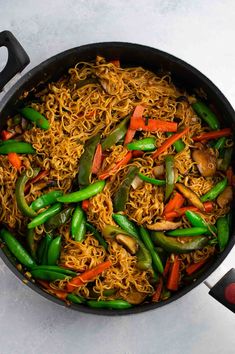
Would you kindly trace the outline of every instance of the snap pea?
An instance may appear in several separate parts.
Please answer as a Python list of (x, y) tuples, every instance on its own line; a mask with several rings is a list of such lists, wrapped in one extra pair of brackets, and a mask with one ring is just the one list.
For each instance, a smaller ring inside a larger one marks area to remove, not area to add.
[(107, 136), (101, 144), (102, 148), (103, 152), (104, 151), (116, 144), (119, 141), (124, 137), (126, 133), (128, 128), (128, 124), (130, 119), (130, 115), (128, 115), (121, 123), (117, 125), (115, 129)]
[(36, 255), (37, 246), (34, 238), (35, 234), (34, 229), (29, 229), (31, 230), (27, 230), (27, 244), (30, 251), (31, 257), (32, 255), (33, 259), (36, 259), (37, 258)]
[(78, 242), (82, 242), (84, 240), (86, 232), (86, 219), (85, 214), (80, 205), (77, 205), (72, 216), (71, 225), (71, 234), (73, 239)]
[(216, 227), (213, 225), (208, 224), (199, 214), (190, 210), (187, 210), (185, 213), (186, 216), (189, 221), (192, 225), (192, 226), (196, 227), (200, 227), (207, 228), (208, 232), (205, 234), (215, 234), (217, 231)]
[(69, 208), (64, 209), (56, 214), (56, 215), (51, 216), (45, 223), (45, 228), (47, 232), (51, 232), (55, 229), (63, 225), (70, 220), (71, 217), (74, 209), (73, 207), (69, 207)]
[(24, 265), (28, 268), (30, 269), (36, 265), (35, 261), (33, 259), (28, 253), (22, 246), (18, 240), (7, 230), (7, 229), (3, 228), (0, 231), (0, 238), (3, 240), (10, 251), (16, 258), (20, 263)]
[(46, 206), (54, 204), (56, 202), (56, 198), (57, 198), (60, 196), (62, 196), (63, 192), (59, 190), (54, 190), (41, 196), (32, 202), (30, 206), (34, 211), (38, 211), (38, 210), (46, 207)]
[(69, 301), (75, 304), (82, 304), (86, 302), (86, 300), (81, 296), (77, 295), (70, 293), (72, 294), (68, 294), (66, 298)]
[(152, 258), (152, 263), (155, 271), (156, 271), (162, 274), (164, 270), (162, 262), (159, 256), (155, 250), (154, 247), (154, 245), (147, 230), (143, 227), (141, 225), (140, 230), (141, 239), (150, 253)]
[(170, 155), (169, 155), (165, 157), (166, 173), (166, 181), (165, 198), (165, 203), (169, 198), (174, 189), (174, 181), (175, 177), (174, 170), (174, 157)]
[(141, 173), (139, 173), (137, 174), (140, 179), (144, 181), (152, 184), (161, 186), (166, 185), (166, 181), (164, 180), (160, 180), (153, 178), (148, 177)]
[(190, 236), (188, 237), (194, 236), (198, 236), (204, 234), (208, 232), (208, 229), (204, 227), (191, 227), (193, 228), (178, 229), (170, 231), (167, 231), (167, 235), (177, 237), (185, 237)]
[(189, 253), (195, 250), (201, 249), (202, 248), (207, 245), (208, 241), (208, 238), (203, 236), (195, 236), (192, 241), (190, 241), (186, 243), (181, 243), (177, 241), (178, 240), (173, 237), (171, 237), (165, 236), (163, 232), (158, 232), (156, 231), (151, 233), (151, 237), (152, 241), (158, 246), (162, 246), (161, 247), (168, 252), (170, 252), (179, 254), (184, 253)]
[(222, 217), (220, 217), (217, 221), (216, 226), (217, 224), (218, 235), (217, 233), (219, 248), (221, 252), (224, 250), (228, 243), (229, 239), (229, 225), (228, 220), (226, 216)]
[(97, 308), (114, 309), (119, 309), (119, 310), (131, 308), (132, 306), (131, 304), (126, 301), (122, 300), (111, 300), (107, 301), (103, 300), (98, 301), (94, 300), (89, 300), (88, 302), (87, 300), (87, 305), (92, 308)]
[(27, 181), (31, 178), (33, 178), (39, 174), (40, 169), (36, 168), (37, 169), (33, 169), (33, 174), (30, 178), (27, 174), (26, 171), (22, 173), (20, 177), (17, 179), (16, 184), (15, 193), (17, 204), (17, 206), (23, 215), (33, 218), (37, 215), (35, 211), (28, 205), (26, 201), (24, 192)]
[(80, 159), (79, 163), (78, 182), (81, 188), (82, 188), (89, 185), (90, 183), (90, 179), (92, 167), (93, 160), (97, 145), (99, 143), (101, 134), (99, 134), (86, 141), (86, 142), (84, 146), (84, 151)]
[(61, 236), (58, 236), (52, 240), (49, 245), (47, 255), (47, 264), (50, 265), (56, 265), (59, 259), (61, 250)]
[(198, 101), (191, 105), (194, 110), (198, 115), (201, 118), (208, 124), (211, 129), (216, 130), (220, 128), (220, 125), (218, 120), (216, 116), (211, 110), (208, 106), (201, 101)]
[[(178, 153), (184, 150), (185, 146), (184, 141), (183, 143), (182, 139), (178, 139), (177, 141), (173, 143), (173, 147), (174, 146), (177, 153)], [(169, 137), (173, 135), (173, 133), (168, 132), (167, 135)]]
[(102, 181), (98, 181), (92, 184), (91, 184), (83, 189), (72, 193), (66, 194), (58, 198), (57, 197), (57, 201), (64, 203), (77, 203), (81, 201), (89, 198), (94, 196), (102, 191), (105, 185), (105, 181), (103, 179)]
[(62, 204), (60, 203), (56, 203), (51, 207), (39, 214), (28, 224), (27, 228), (30, 229), (35, 228), (35, 227), (40, 225), (44, 223), (50, 218), (55, 215), (59, 213), (62, 207)]
[(36, 152), (36, 150), (34, 149), (30, 143), (24, 142), (20, 142), (16, 141), (18, 142), (14, 142), (2, 144), (0, 146), (0, 154), (6, 155), (5, 154), (11, 153), (28, 154), (35, 154)]
[(128, 150), (135, 150), (148, 151), (152, 151), (156, 149), (156, 138), (150, 137), (139, 140), (135, 141), (134, 141), (128, 144), (127, 145)]
[(217, 183), (210, 191), (203, 195), (200, 199), (202, 202), (211, 201), (217, 198), (219, 194), (221, 194), (226, 187), (227, 185), (227, 178), (224, 178), (224, 179)]
[(45, 269), (34, 269), (30, 271), (32, 272), (31, 273), (33, 277), (33, 278), (43, 280), (53, 281), (60, 280), (64, 280), (68, 275), (58, 272)]
[(227, 138), (226, 137), (222, 137), (218, 139), (213, 147), (218, 150), (224, 149), (223, 148), (224, 146)]
[(34, 109), (30, 107), (26, 107), (22, 109), (20, 109), (20, 113), (24, 116), (23, 117), (35, 123), (37, 127), (42, 128), (40, 129), (48, 130), (50, 127), (49, 121), (41, 114), (37, 111)]
[(37, 252), (37, 255), (38, 263), (43, 265), (47, 265), (48, 259), (48, 252), (49, 246), (52, 240), (52, 236), (48, 234), (46, 234), (40, 242)]
[(220, 163), (219, 169), (223, 171), (227, 171), (228, 168), (231, 163), (233, 151), (233, 148), (229, 148), (225, 149), (224, 155), (221, 165)]
[(106, 241), (105, 241), (100, 233), (94, 226), (89, 223), (86, 222), (86, 226), (87, 230), (91, 232), (96, 239), (98, 240), (100, 245), (104, 247), (105, 250), (108, 250), (108, 245)]
[(138, 168), (135, 166), (131, 166), (128, 171), (124, 179), (118, 189), (114, 197), (113, 203), (114, 211), (123, 211), (125, 208), (125, 206), (129, 198), (129, 193), (131, 185), (131, 184), (136, 175), (138, 171)]
[(0, 142), (0, 146), (7, 145), (12, 143), (16, 143), (20, 142), (14, 139), (7, 139), (9, 140), (4, 140)]
[(72, 277), (77, 275), (77, 273), (69, 269), (67, 269), (54, 265), (39, 265), (34, 267), (33, 266), (33, 270), (42, 270), (53, 271), (59, 273), (61, 273), (68, 276), (72, 276)]
[(115, 222), (124, 230), (128, 232), (129, 234), (138, 239), (140, 239), (139, 233), (137, 228), (134, 223), (129, 220), (125, 215), (121, 214), (113, 214), (112, 217)]

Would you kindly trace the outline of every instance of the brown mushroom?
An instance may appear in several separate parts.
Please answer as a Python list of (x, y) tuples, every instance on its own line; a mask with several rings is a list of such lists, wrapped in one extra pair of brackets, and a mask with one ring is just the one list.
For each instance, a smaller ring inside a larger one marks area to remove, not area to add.
[(199, 150), (194, 150), (192, 154), (192, 157), (193, 159), (197, 164), (198, 169), (202, 176), (207, 177), (213, 177), (216, 172), (217, 164), (216, 157), (209, 149), (205, 150), (201, 149)]
[(145, 299), (147, 295), (145, 293), (141, 293), (137, 291), (132, 291), (128, 294), (123, 296), (124, 299), (131, 304), (136, 305), (137, 305), (143, 302)]
[(156, 179), (157, 178), (161, 176), (164, 175), (165, 171), (164, 165), (157, 165), (159, 166), (155, 166), (153, 169), (153, 173)]
[(233, 197), (233, 191), (231, 186), (227, 186), (222, 193), (218, 196), (217, 200), (217, 204), (222, 208), (229, 204), (232, 201)]
[(116, 235), (116, 241), (125, 247), (129, 253), (130, 252), (132, 255), (136, 254), (136, 253), (138, 249), (138, 244), (136, 240), (130, 236), (121, 234), (117, 234), (119, 235)]
[(153, 224), (147, 225), (147, 228), (150, 230), (159, 231), (170, 230), (174, 230), (178, 228), (182, 225), (182, 221), (176, 222), (169, 221), (163, 220), (160, 221)]

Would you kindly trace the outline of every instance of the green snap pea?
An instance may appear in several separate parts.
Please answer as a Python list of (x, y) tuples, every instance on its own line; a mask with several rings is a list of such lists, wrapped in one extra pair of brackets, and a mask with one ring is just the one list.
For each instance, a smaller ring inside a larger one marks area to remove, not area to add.
[(228, 168), (231, 163), (233, 151), (233, 148), (229, 148), (225, 149), (224, 155), (221, 165), (220, 163), (219, 169), (223, 171), (227, 171)]
[(86, 226), (87, 230), (91, 232), (96, 239), (98, 240), (100, 245), (104, 247), (105, 250), (108, 250), (108, 245), (106, 241), (104, 239), (100, 233), (94, 226), (89, 223), (86, 222)]
[(150, 253), (152, 258), (152, 263), (155, 271), (157, 271), (162, 274), (164, 270), (164, 268), (161, 259), (157, 253), (154, 248), (154, 245), (147, 230), (143, 227), (141, 225), (140, 230), (140, 234), (143, 242)]
[(127, 145), (128, 150), (135, 150), (148, 151), (152, 151), (156, 149), (156, 138), (155, 138), (150, 137), (135, 141), (134, 141), (128, 144)]
[(113, 214), (112, 217), (115, 222), (124, 230), (126, 231), (134, 237), (138, 239), (139, 240), (140, 238), (138, 230), (135, 224), (128, 219), (125, 215), (121, 214)]
[(47, 232), (51, 232), (55, 229), (63, 225), (69, 221), (72, 215), (74, 208), (70, 207), (61, 211), (55, 215), (49, 218), (45, 223), (45, 228)]
[(47, 265), (48, 259), (48, 252), (49, 246), (52, 240), (52, 236), (48, 234), (46, 234), (40, 242), (37, 252), (37, 255), (38, 263), (43, 265)]
[(203, 236), (195, 236), (192, 241), (190, 241), (186, 243), (181, 243), (177, 241), (178, 240), (173, 237), (171, 237), (165, 236), (163, 232), (158, 232), (156, 231), (151, 233), (151, 238), (154, 244), (158, 245), (156, 246), (161, 246), (164, 250), (171, 253), (175, 253), (179, 254), (184, 253), (189, 253), (195, 250), (201, 249), (202, 248), (208, 244), (208, 238)]
[(227, 178), (224, 178), (224, 179), (217, 183), (210, 191), (203, 195), (200, 199), (202, 202), (211, 201), (217, 198), (223, 191), (226, 188), (227, 184)]
[(14, 139), (7, 139), (9, 140), (4, 140), (0, 142), (0, 146), (6, 145), (14, 143), (16, 143), (20, 142)]
[(22, 246), (19, 242), (7, 229), (4, 228), (0, 230), (0, 238), (3, 240), (10, 251), (16, 258), (20, 263), (24, 265), (28, 268), (30, 269), (36, 265), (35, 261), (33, 259), (28, 253)]
[(33, 269), (32, 271), (31, 269), (31, 273), (33, 277), (33, 278), (37, 279), (50, 281), (63, 280), (67, 277), (69, 276), (67, 275), (59, 272), (43, 269)]
[(177, 237), (185, 237), (190, 236), (188, 237), (194, 236), (198, 236), (204, 234), (208, 232), (208, 229), (204, 227), (191, 227), (193, 228), (178, 229), (170, 231), (167, 232), (167, 235)]
[(77, 273), (69, 269), (67, 269), (54, 265), (39, 265), (35, 267), (33, 267), (33, 270), (42, 270), (53, 271), (59, 273), (61, 273), (68, 276), (72, 276), (73, 277), (77, 275)]
[(64, 203), (77, 203), (81, 201), (89, 198), (94, 196), (102, 191), (105, 185), (105, 181), (103, 180), (101, 180), (89, 185), (83, 189), (72, 193), (66, 194), (58, 198), (57, 197), (57, 201)]
[(42, 128), (40, 129), (48, 130), (50, 127), (49, 121), (41, 114), (37, 111), (34, 109), (30, 107), (26, 107), (22, 109), (20, 109), (20, 113), (24, 116), (23, 117), (35, 123), (37, 127)]
[(224, 146), (227, 138), (226, 137), (222, 137), (218, 139), (213, 147), (218, 150), (224, 149), (223, 148)]
[(210, 128), (214, 130), (218, 130), (220, 127), (219, 121), (218, 120), (216, 116), (207, 105), (200, 101), (198, 101), (191, 105), (194, 110), (198, 115), (201, 118), (208, 124)]
[(82, 242), (84, 240), (86, 232), (86, 219), (85, 214), (80, 205), (77, 205), (72, 216), (71, 225), (71, 234), (73, 239), (78, 242)]
[(160, 180), (153, 178), (148, 177), (141, 173), (139, 173), (137, 174), (140, 179), (146, 182), (156, 185), (162, 186), (166, 185), (166, 181), (164, 180)]
[(128, 124), (130, 119), (130, 115), (128, 115), (120, 124), (116, 126), (116, 127), (104, 140), (101, 145), (102, 145), (102, 150), (104, 151), (111, 147), (121, 140), (125, 135), (127, 131), (128, 127)]
[(57, 236), (57, 237), (53, 239), (50, 243), (49, 248), (48, 246), (47, 259), (47, 264), (50, 265), (56, 265), (59, 259), (61, 250), (61, 236)]
[(124, 179), (118, 189), (114, 197), (113, 203), (114, 211), (116, 212), (120, 211), (124, 211), (126, 204), (129, 198), (129, 193), (132, 181), (133, 181), (138, 171), (138, 168), (134, 166), (131, 166), (128, 171)]
[(37, 215), (35, 211), (28, 205), (26, 201), (24, 192), (26, 183), (27, 183), (30, 178), (33, 178), (39, 174), (40, 169), (36, 168), (37, 169), (33, 169), (33, 175), (30, 177), (29, 178), (26, 172), (23, 172), (19, 178), (17, 180), (16, 184), (15, 193), (17, 204), (18, 207), (22, 214), (31, 218), (33, 218)]
[(36, 152), (36, 151), (32, 146), (32, 145), (26, 142), (10, 142), (12, 143), (2, 144), (0, 146), (0, 154), (7, 155), (5, 154), (11, 153), (28, 154), (35, 154)]
[(86, 302), (86, 300), (81, 296), (77, 295), (70, 293), (72, 294), (68, 294), (66, 298), (66, 299), (72, 303), (77, 304), (82, 304)]
[(169, 155), (165, 157), (166, 173), (166, 181), (165, 198), (165, 203), (169, 198), (174, 189), (174, 181), (175, 177), (174, 168), (174, 157), (170, 155)]
[(229, 225), (228, 220), (226, 216), (222, 217), (220, 217), (217, 221), (216, 226), (217, 224), (218, 236), (217, 234), (218, 240), (219, 248), (221, 252), (224, 250), (228, 243), (229, 239)]
[(192, 226), (196, 227), (200, 227), (207, 228), (208, 232), (205, 234), (216, 234), (217, 232), (216, 226), (208, 224), (199, 214), (194, 212), (190, 210), (187, 210), (185, 213), (186, 216), (189, 221), (192, 225)]
[(89, 185), (90, 184), (90, 180), (93, 161), (98, 142), (99, 144), (101, 134), (99, 134), (85, 142), (84, 151), (80, 159), (79, 164), (78, 182), (80, 187), (83, 188)]
[(30, 253), (34, 260), (35, 259), (38, 257), (36, 255), (37, 247), (34, 237), (35, 236), (35, 232), (34, 229), (29, 229), (31, 230), (27, 230), (27, 242), (28, 248), (30, 251)]
[(38, 210), (46, 207), (55, 203), (57, 198), (61, 196), (62, 196), (63, 192), (58, 190), (54, 190), (41, 196), (34, 201), (32, 203), (30, 206), (34, 211), (38, 211)]
[[(177, 153), (178, 153), (184, 150), (185, 146), (184, 141), (183, 143), (182, 139), (178, 139), (174, 144), (173, 142), (173, 146), (174, 146)], [(173, 135), (173, 133), (168, 132), (167, 135), (169, 137)]]
[(55, 215), (59, 213), (62, 207), (62, 204), (60, 203), (56, 203), (51, 207), (39, 214), (27, 225), (28, 229), (31, 229), (44, 223), (50, 218)]
[(107, 301), (102, 300), (98, 301), (94, 300), (89, 300), (88, 302), (87, 300), (87, 305), (92, 308), (97, 308), (114, 309), (119, 309), (119, 310), (131, 308), (132, 306), (131, 304), (126, 301), (122, 300), (111, 300)]

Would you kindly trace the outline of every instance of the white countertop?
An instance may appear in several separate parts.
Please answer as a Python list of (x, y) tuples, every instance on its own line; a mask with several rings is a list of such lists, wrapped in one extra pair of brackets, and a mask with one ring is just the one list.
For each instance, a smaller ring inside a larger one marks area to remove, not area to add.
[[(161, 49), (183, 59), (204, 73), (219, 87), (235, 108), (235, 24), (234, 20), (235, 4), (234, 0), (109, 0), (48, 0), (34, 1), (0, 0), (0, 10), (1, 16), (0, 31), (7, 29), (13, 32), (31, 57), (31, 63), (25, 72), (47, 58), (66, 49), (88, 43), (104, 41), (124, 41), (144, 44)], [(234, 353), (235, 341), (234, 331), (235, 315), (208, 295), (208, 289), (202, 284), (182, 298), (172, 304), (150, 312), (136, 315), (113, 318), (84, 314), (65, 309), (43, 298), (21, 283), (7, 268), (0, 260), (0, 354), (60, 354), (64, 353), (129, 354), (175, 354), (215, 354), (220, 353), (227, 354)], [(234, 266), (235, 250), (234, 248), (224, 263), (228, 268)], [(0, 50), (0, 68), (3, 63)]]

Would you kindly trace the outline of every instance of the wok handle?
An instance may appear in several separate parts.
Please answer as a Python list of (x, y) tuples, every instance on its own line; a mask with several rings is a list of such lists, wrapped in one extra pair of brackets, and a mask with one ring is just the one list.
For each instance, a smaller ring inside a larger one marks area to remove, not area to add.
[(221, 277), (221, 273), (225, 274), (224, 273), (225, 268), (224, 266), (220, 266), (217, 271), (210, 276), (204, 283), (210, 288), (209, 294), (222, 304), (232, 311), (234, 314), (235, 312), (235, 269), (233, 268), (229, 270), (226, 274)]
[(20, 72), (28, 65), (30, 61), (29, 57), (21, 45), (18, 41), (10, 31), (4, 31), (0, 32), (0, 47), (6, 47), (8, 51), (8, 59), (6, 65), (2, 71), (0, 73), (0, 93), (4, 87), (16, 74)]

